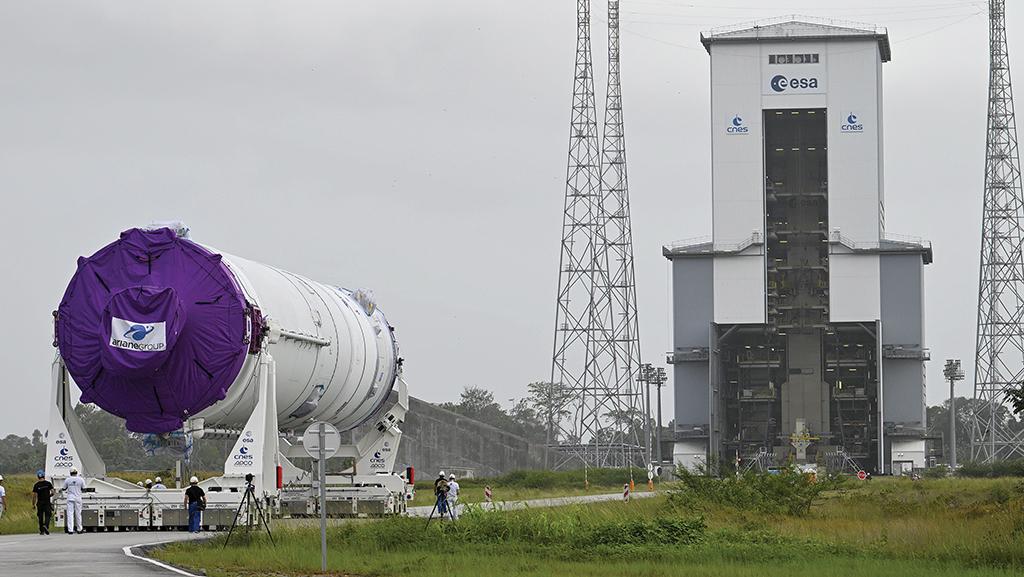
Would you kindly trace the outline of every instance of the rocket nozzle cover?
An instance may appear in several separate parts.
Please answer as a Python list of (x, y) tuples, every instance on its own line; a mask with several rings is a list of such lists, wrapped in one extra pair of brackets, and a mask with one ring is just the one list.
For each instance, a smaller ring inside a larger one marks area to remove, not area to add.
[(184, 420), (222, 399), (241, 369), (248, 351), (245, 314), (246, 299), (220, 256), (166, 228), (151, 230), (132, 229), (122, 233), (119, 239), (90, 256), (81, 258), (58, 309), (57, 336), (59, 351), (70, 374), (82, 391), (82, 400), (126, 419), (127, 429), (145, 433), (162, 433), (180, 429)]

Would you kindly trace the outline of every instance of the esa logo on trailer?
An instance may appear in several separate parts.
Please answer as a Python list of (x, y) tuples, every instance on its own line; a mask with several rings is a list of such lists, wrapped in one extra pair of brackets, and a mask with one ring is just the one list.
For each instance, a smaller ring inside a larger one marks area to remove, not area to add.
[(817, 78), (789, 78), (780, 74), (774, 76), (770, 81), (770, 86), (773, 91), (781, 93), (787, 90), (799, 90), (818, 89), (819, 85)]
[(864, 131), (864, 126), (856, 114), (851, 113), (845, 118), (845, 122), (841, 125), (840, 129), (842, 133), (859, 133)]
[(745, 125), (743, 120), (739, 115), (735, 115), (728, 123), (726, 129), (727, 134), (738, 135), (749, 133), (749, 128)]

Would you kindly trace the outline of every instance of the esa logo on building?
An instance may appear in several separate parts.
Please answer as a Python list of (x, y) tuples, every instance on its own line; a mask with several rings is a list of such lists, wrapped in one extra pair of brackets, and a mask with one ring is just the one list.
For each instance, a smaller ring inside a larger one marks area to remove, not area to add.
[(738, 115), (734, 115), (728, 123), (726, 129), (726, 134), (737, 135), (749, 134), (749, 127), (745, 125), (744, 120)]
[(774, 92), (781, 93), (790, 90), (817, 90), (819, 86), (818, 78), (789, 78), (784, 75), (778, 74), (771, 78), (770, 83), (770, 87)]
[(864, 126), (857, 115), (851, 112), (844, 120), (844, 121), (841, 125), (840, 129), (842, 133), (859, 133), (864, 131)]

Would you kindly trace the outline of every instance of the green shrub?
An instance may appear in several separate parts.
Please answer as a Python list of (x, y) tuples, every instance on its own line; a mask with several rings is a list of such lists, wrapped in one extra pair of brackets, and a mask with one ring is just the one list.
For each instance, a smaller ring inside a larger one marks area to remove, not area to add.
[(1024, 458), (1015, 460), (981, 464), (982, 463), (970, 462), (964, 463), (957, 471), (957, 475), (961, 477), (976, 478), (1015, 477), (1024, 477)]
[(937, 465), (937, 466), (925, 469), (923, 473), (923, 477), (929, 479), (939, 479), (948, 477), (950, 474), (950, 468), (946, 465)]
[(801, 516), (807, 514), (822, 493), (840, 488), (846, 479), (837, 476), (815, 479), (794, 469), (786, 468), (776, 473), (747, 472), (741, 475), (718, 478), (691, 472), (681, 467), (676, 474), (679, 481), (674, 492), (670, 496), (670, 501), (677, 505), (690, 506), (701, 503), (732, 507), (736, 509)]

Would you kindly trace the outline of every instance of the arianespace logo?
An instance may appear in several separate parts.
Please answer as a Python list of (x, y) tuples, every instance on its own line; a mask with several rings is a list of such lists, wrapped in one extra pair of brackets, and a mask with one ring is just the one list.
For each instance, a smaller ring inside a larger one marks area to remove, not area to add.
[(840, 127), (841, 133), (859, 133), (864, 131), (864, 126), (857, 115), (851, 112), (844, 120)]
[(789, 78), (784, 75), (779, 74), (772, 77), (770, 81), (770, 87), (774, 92), (781, 93), (790, 90), (798, 91), (815, 90), (819, 89), (819, 82), (817, 78), (810, 77), (808, 78)]
[(738, 115), (734, 115), (728, 123), (726, 129), (727, 134), (736, 135), (749, 134), (749, 127), (745, 125), (743, 118)]
[(111, 331), (110, 346), (128, 350), (147, 352), (163, 351), (166, 347), (166, 322), (144, 323), (113, 317), (111, 317)]

